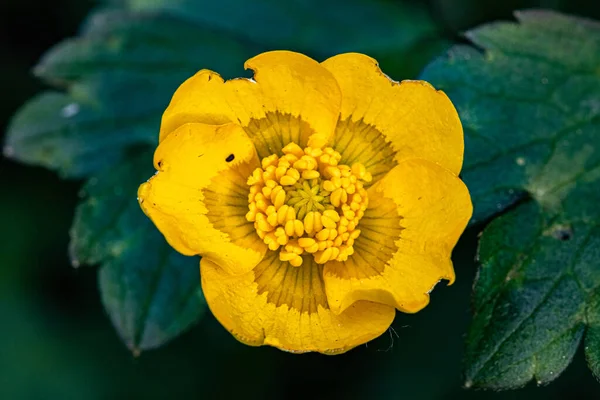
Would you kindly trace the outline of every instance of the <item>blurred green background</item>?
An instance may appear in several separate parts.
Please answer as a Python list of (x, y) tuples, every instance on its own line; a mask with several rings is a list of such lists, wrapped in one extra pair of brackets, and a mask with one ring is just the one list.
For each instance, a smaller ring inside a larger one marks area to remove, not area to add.
[[(455, 251), (457, 282), (451, 287), (439, 286), (433, 294), (431, 305), (416, 315), (398, 314), (391, 331), (373, 342), (340, 356), (290, 355), (271, 348), (251, 348), (238, 343), (208, 314), (200, 324), (162, 348), (134, 357), (120, 341), (102, 307), (96, 284), (97, 274), (93, 267), (72, 268), (67, 257), (68, 234), (81, 182), (62, 181), (53, 173), (41, 168), (27, 167), (0, 159), (0, 322), (0, 399), (72, 399), (241, 398), (248, 399), (289, 398), (498, 399), (600, 399), (600, 387), (587, 368), (580, 352), (563, 376), (546, 387), (538, 388), (533, 385), (519, 391), (498, 393), (462, 389), (461, 363), (464, 335), (470, 318), (469, 299), (476, 268), (474, 261), (476, 237), (481, 227), (468, 230)], [(75, 34), (81, 21), (96, 2), (89, 0), (3, 0), (0, 4), (0, 82), (1, 86), (0, 119), (3, 133), (10, 117), (22, 103), (44, 87), (29, 72), (43, 52), (56, 42)], [(508, 0), (504, 2), (486, 2), (474, 0), (431, 0), (426, 5), (445, 32), (449, 41), (460, 41), (460, 32), (483, 22), (511, 18), (512, 10), (533, 7), (551, 8), (600, 19), (600, 2), (589, 0)]]

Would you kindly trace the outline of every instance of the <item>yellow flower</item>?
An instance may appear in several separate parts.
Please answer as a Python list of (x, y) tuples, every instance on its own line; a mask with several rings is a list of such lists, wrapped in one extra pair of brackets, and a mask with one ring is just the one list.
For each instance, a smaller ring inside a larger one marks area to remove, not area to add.
[(154, 164), (158, 172), (138, 189), (141, 207), (176, 250), (186, 255), (202, 255), (200, 266), (203, 292), (214, 315), (238, 340), (250, 345), (271, 345), (290, 352), (341, 353), (385, 333), (394, 318), (396, 309), (410, 314), (419, 311), (429, 303), (429, 293), (440, 279), (455, 280), (450, 254), (473, 212), (467, 189), (458, 177), (463, 159), (463, 132), (457, 113), (447, 96), (424, 81), (394, 82), (381, 72), (376, 61), (362, 54), (342, 54), (319, 63), (303, 55), (285, 50), (259, 54), (244, 65), (255, 72), (254, 79), (223, 80), (217, 73), (203, 69), (180, 86), (164, 114)]

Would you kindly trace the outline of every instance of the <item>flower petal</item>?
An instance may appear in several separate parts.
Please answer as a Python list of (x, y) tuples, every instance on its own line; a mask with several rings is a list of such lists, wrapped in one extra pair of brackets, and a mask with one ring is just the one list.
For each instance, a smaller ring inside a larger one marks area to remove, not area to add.
[(210, 124), (222, 124), (228, 122), (234, 122), (240, 124), (254, 143), (261, 158), (280, 151), (291, 140), (303, 147), (308, 145), (309, 137), (316, 133), (310, 145), (314, 146), (326, 142), (333, 134), (341, 104), (341, 93), (338, 85), (331, 73), (314, 60), (301, 54), (287, 51), (274, 51), (261, 54), (247, 61), (244, 68), (255, 70), (254, 79), (236, 79), (225, 82), (216, 72), (202, 70), (182, 84), (176, 92), (163, 116), (160, 134), (160, 141), (180, 125), (190, 122), (200, 122)]
[(259, 164), (255, 149), (244, 131), (234, 123), (219, 126), (191, 123), (181, 126), (160, 144), (154, 155), (155, 166), (158, 171), (148, 182), (141, 185), (138, 192), (138, 197), (141, 207), (164, 235), (171, 246), (181, 253), (187, 255), (199, 254), (215, 262), (230, 273), (243, 273), (254, 267), (264, 255), (266, 247), (256, 234), (253, 224), (246, 220), (245, 215), (248, 211), (248, 193), (246, 179)]
[(369, 206), (358, 226), (362, 233), (354, 243), (355, 253), (345, 262), (330, 262), (325, 265), (324, 278), (328, 300), (333, 312), (342, 312), (356, 301), (367, 300), (391, 305), (401, 311), (410, 313), (417, 312), (428, 304), (430, 291), (442, 278), (454, 282), (455, 276), (450, 256), (472, 213), (472, 206), (467, 188), (453, 173), (429, 161), (416, 159), (402, 161), (383, 178), (369, 189)]
[(293, 267), (287, 262), (282, 262), (274, 252), (269, 252), (261, 262), (251, 271), (243, 275), (233, 276), (227, 274), (206, 258), (201, 259), (202, 288), (209, 307), (221, 324), (243, 343), (256, 346), (269, 345), (288, 351), (297, 353), (313, 351), (330, 354), (341, 353), (381, 335), (390, 325), (395, 315), (394, 307), (364, 301), (356, 302), (339, 315), (335, 315), (329, 308), (322, 279), (322, 267), (312, 261), (312, 257), (306, 257), (301, 267)]
[[(430, 160), (458, 174), (462, 166), (464, 146), (462, 126), (454, 106), (444, 93), (436, 90), (427, 82), (406, 80), (399, 83), (392, 80), (380, 70), (375, 60), (362, 54), (350, 53), (332, 57), (321, 64), (334, 75), (340, 86), (342, 93), (342, 103), (340, 119), (333, 143), (334, 149), (342, 154), (342, 163), (362, 162), (376, 179), (392, 168), (398, 162), (404, 159), (419, 158)], [(384, 144), (391, 143), (391, 149)]]

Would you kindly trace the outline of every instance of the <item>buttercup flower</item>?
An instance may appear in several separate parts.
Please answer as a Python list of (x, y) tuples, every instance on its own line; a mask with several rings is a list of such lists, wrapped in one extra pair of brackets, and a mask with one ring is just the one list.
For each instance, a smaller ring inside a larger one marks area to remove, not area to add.
[(457, 113), (446, 95), (423, 81), (394, 82), (381, 72), (375, 60), (360, 54), (341, 54), (320, 63), (299, 53), (277, 51), (260, 54), (246, 62), (245, 67), (254, 70), (254, 79), (223, 80), (217, 73), (203, 69), (180, 86), (163, 116), (154, 163), (158, 172), (138, 189), (141, 207), (176, 250), (186, 255), (202, 255), (200, 267), (203, 292), (214, 315), (238, 340), (250, 345), (271, 345), (290, 352), (340, 353), (371, 340), (388, 330), (397, 310), (413, 314), (429, 304), (429, 293), (442, 278), (452, 283), (455, 278), (450, 254), (473, 212), (468, 191), (458, 176), (463, 160), (463, 133)]

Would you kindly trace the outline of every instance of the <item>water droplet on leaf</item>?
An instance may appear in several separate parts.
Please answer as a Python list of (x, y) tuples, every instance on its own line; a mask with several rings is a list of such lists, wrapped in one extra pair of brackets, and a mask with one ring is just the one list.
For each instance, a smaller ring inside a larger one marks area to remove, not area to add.
[(70, 118), (74, 116), (80, 111), (80, 106), (75, 103), (71, 103), (62, 108), (61, 112), (61, 116), (65, 118)]

